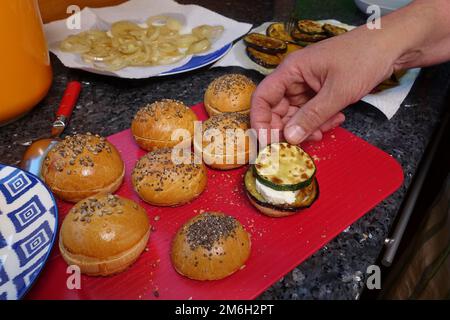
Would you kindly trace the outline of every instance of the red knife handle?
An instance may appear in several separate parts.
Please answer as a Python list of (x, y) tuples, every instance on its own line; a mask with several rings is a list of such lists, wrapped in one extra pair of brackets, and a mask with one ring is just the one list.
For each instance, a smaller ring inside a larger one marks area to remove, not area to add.
[(81, 90), (81, 86), (80, 82), (76, 81), (70, 81), (67, 86), (60, 104), (56, 113), (56, 117), (63, 116), (67, 119), (69, 118), (78, 99)]

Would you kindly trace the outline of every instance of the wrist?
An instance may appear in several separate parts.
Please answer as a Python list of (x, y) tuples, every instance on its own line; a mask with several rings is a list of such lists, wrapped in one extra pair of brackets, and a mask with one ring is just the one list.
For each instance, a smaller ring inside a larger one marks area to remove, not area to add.
[(437, 48), (442, 42), (450, 39), (450, 1), (446, 0), (417, 0), (408, 6), (382, 18), (382, 26), (385, 30), (384, 34), (386, 35), (388, 43), (396, 43), (396, 51), (393, 66), (395, 70), (421, 66), (439, 62), (434, 60), (442, 59), (442, 54), (436, 55), (432, 48)]

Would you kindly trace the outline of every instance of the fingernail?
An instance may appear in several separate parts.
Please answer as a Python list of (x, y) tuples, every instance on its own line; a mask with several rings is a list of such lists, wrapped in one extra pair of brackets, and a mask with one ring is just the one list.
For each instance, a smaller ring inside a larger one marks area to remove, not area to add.
[(284, 134), (287, 141), (292, 144), (298, 144), (303, 141), (306, 137), (305, 131), (299, 126), (297, 125), (292, 125), (284, 129)]

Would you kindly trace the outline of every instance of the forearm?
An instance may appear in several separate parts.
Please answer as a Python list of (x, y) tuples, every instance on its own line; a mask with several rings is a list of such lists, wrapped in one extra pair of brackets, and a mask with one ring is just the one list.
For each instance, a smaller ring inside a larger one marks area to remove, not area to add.
[(253, 95), (251, 117), (252, 127), (258, 130), (274, 129), (283, 131), (284, 138), (291, 144), (297, 144), (312, 136), (316, 140), (322, 137), (321, 131), (325, 131), (341, 123), (345, 118), (338, 113), (349, 105), (359, 100), (373, 89), (379, 83), (390, 76), (394, 70), (436, 64), (450, 59), (450, 0), (417, 0), (407, 6), (381, 19), (381, 29), (369, 29), (365, 24), (338, 37), (332, 37), (289, 55), (272, 74), (268, 75), (260, 84)]
[(402, 69), (406, 68), (426, 66), (439, 63), (450, 60), (450, 0), (416, 0), (412, 4), (389, 15), (381, 19), (382, 27), (379, 31), (386, 42), (392, 44), (396, 47), (394, 69)]

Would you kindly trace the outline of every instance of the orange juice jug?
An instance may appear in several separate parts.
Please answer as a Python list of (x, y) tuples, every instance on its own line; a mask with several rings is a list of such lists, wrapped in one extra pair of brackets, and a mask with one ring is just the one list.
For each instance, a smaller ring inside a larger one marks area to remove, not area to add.
[(0, 125), (5, 124), (23, 115), (33, 108), (46, 95), (51, 84), (52, 76), (48, 50), (45, 39), (37, 0), (0, 0)]

